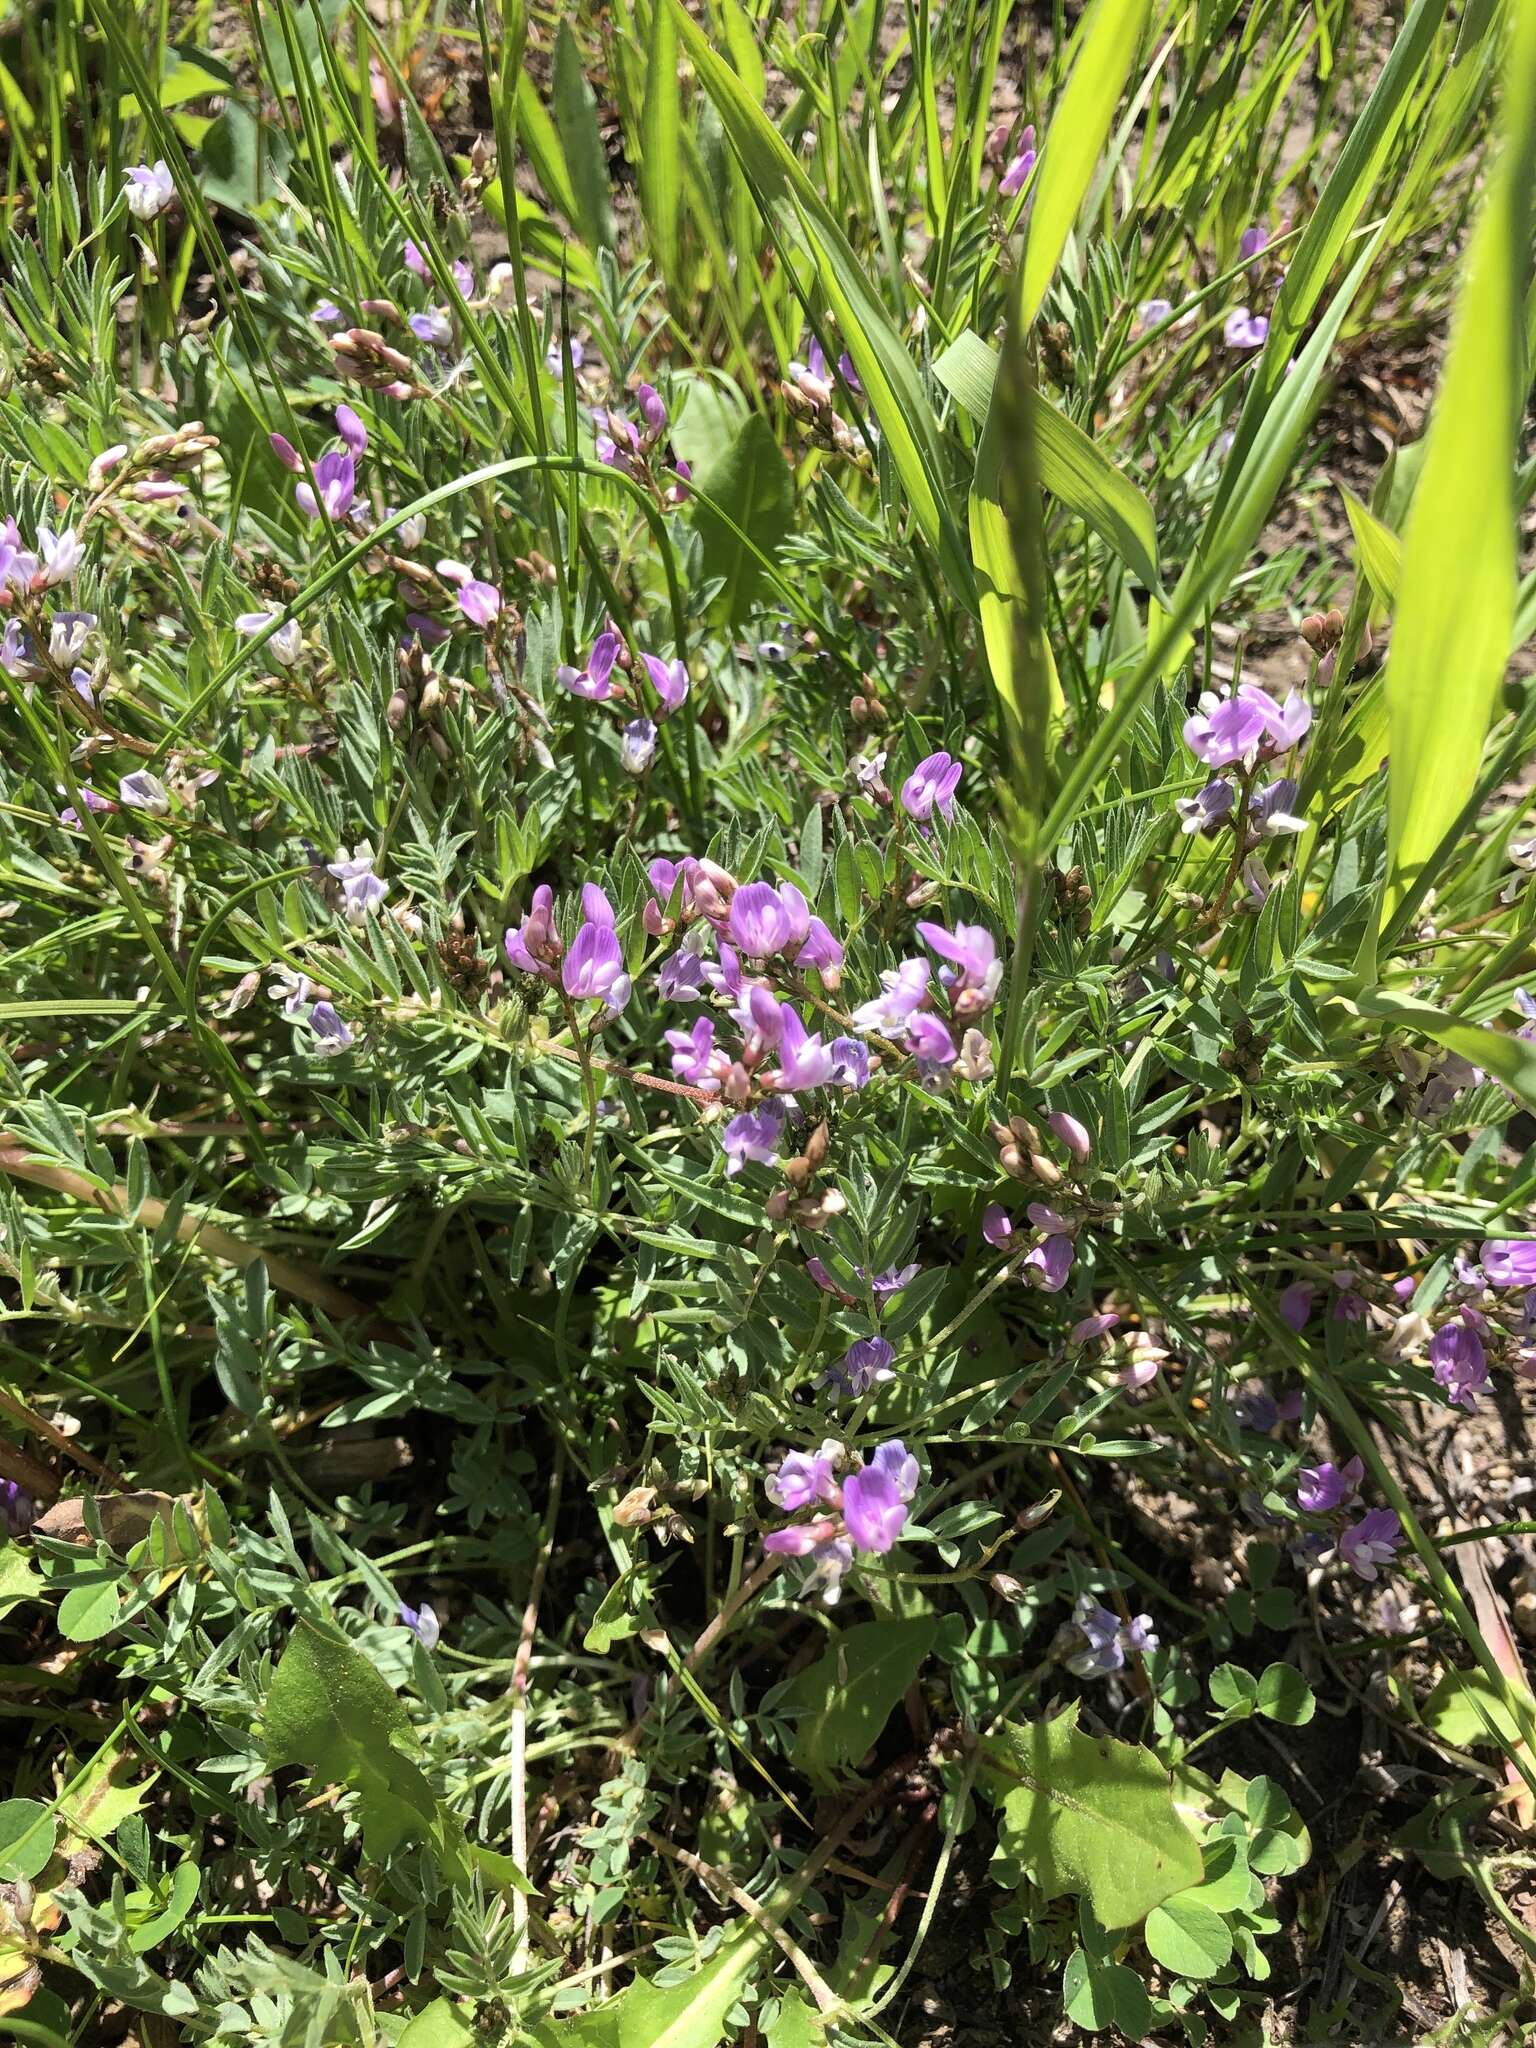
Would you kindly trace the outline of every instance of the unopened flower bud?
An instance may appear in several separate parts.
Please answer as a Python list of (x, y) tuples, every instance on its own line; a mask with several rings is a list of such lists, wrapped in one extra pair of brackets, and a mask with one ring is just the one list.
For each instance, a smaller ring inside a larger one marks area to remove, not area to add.
[(1035, 1178), (1048, 1186), (1059, 1185), (1063, 1177), (1060, 1169), (1049, 1159), (1042, 1154), (1031, 1154), (1029, 1161), (1029, 1168)]
[(1077, 1162), (1083, 1163), (1091, 1156), (1092, 1144), (1088, 1131), (1080, 1121), (1066, 1112), (1059, 1111), (1049, 1114), (1047, 1120), (1051, 1129)]
[(999, 1160), (1002, 1170), (1011, 1177), (1022, 1181), (1030, 1178), (1030, 1169), (1016, 1144), (1009, 1143), (1001, 1149)]

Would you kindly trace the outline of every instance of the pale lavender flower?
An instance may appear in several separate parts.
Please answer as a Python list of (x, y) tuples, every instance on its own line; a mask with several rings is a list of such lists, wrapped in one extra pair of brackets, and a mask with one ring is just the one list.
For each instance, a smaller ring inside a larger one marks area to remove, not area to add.
[(579, 671), (563, 663), (556, 669), (556, 680), (571, 693), (589, 701), (602, 701), (614, 696), (617, 686), (613, 678), (613, 671), (621, 646), (620, 637), (609, 629), (597, 635), (585, 667)]
[(413, 239), (407, 237), (403, 243), (403, 260), (408, 270), (421, 279), (426, 280), (430, 274), (426, 259)]
[(675, 658), (669, 662), (654, 654), (644, 653), (641, 658), (653, 687), (666, 712), (676, 711), (682, 704), (689, 694), (689, 677), (683, 660)]
[(1502, 1240), (1487, 1240), (1481, 1246), (1482, 1273), (1491, 1287), (1536, 1287), (1536, 1241)]
[(895, 1478), (878, 1464), (870, 1464), (850, 1474), (842, 1485), (842, 1506), (847, 1536), (858, 1549), (875, 1554), (885, 1554), (894, 1547), (908, 1519), (908, 1505)]
[(11, 1538), (27, 1535), (37, 1517), (37, 1506), (33, 1497), (15, 1480), (0, 1478), (0, 1524)]
[(1309, 1282), (1299, 1280), (1290, 1284), (1280, 1295), (1277, 1306), (1280, 1317), (1291, 1330), (1298, 1333), (1304, 1329), (1311, 1316), (1316, 1290)]
[[(1202, 710), (1188, 717), (1183, 729), (1186, 745), (1207, 766), (1219, 768), (1254, 759), (1266, 736), (1273, 700), (1255, 685), (1242, 685), (1235, 695), (1222, 699), (1202, 699)], [(1210, 709), (1203, 708), (1209, 700)]]
[(859, 1039), (841, 1035), (830, 1043), (829, 1050), (833, 1063), (833, 1079), (836, 1084), (852, 1091), (858, 1091), (867, 1086), (870, 1078), (870, 1056), (868, 1048)]
[(903, 1266), (887, 1268), (880, 1272), (871, 1275), (863, 1266), (856, 1270), (860, 1278), (866, 1281), (878, 1302), (904, 1290), (922, 1269), (916, 1261)]
[(912, 1015), (927, 998), (930, 967), (926, 961), (914, 958), (902, 962), (899, 967), (881, 971), (882, 994), (853, 1010), (852, 1021), (857, 1031), (865, 1034), (874, 1033), (894, 1037), (900, 1035)]
[(334, 326), (342, 323), (346, 317), (341, 308), (331, 299), (320, 299), (311, 311), (310, 318), (313, 323), (323, 326)]
[(947, 751), (940, 750), (925, 757), (917, 765), (901, 786), (900, 797), (902, 807), (915, 822), (926, 825), (936, 809), (946, 821), (952, 816), (956, 792), (963, 773), (963, 763), (952, 758)]
[(172, 175), (164, 159), (158, 159), (152, 166), (142, 163), (125, 170), (124, 196), (130, 213), (141, 223), (147, 223), (167, 211), (175, 201), (176, 191)]
[(1083, 1638), (1083, 1647), (1066, 1657), (1067, 1668), (1080, 1678), (1106, 1676), (1123, 1668), (1126, 1660), (1125, 1648), (1120, 1639), (1120, 1624), (1117, 1616), (1084, 1592), (1077, 1600), (1071, 1619)]
[(1062, 1233), (1052, 1233), (1026, 1255), (1021, 1263), (1027, 1278), (1042, 1291), (1053, 1293), (1061, 1290), (1065, 1285), (1075, 1258), (1075, 1249), (1072, 1238)]
[(1022, 189), (1037, 161), (1036, 136), (1034, 125), (1026, 125), (1020, 140), (1020, 147), (1007, 164), (999, 183), (999, 192), (1006, 197), (1016, 196)]
[(460, 586), (457, 601), (460, 610), (471, 623), (483, 630), (489, 627), (499, 615), (503, 601), (498, 588), (486, 582), (471, 578)]
[(446, 308), (433, 307), (424, 311), (412, 313), (408, 318), (408, 326), (417, 339), (427, 344), (442, 347), (451, 343), (453, 333), (452, 322)]
[(1233, 784), (1226, 777), (1218, 777), (1211, 780), (1194, 798), (1176, 798), (1175, 809), (1181, 820), (1181, 831), (1186, 837), (1197, 832), (1210, 833), (1217, 831), (1232, 814), (1237, 796)]
[(335, 861), (327, 865), (327, 872), (342, 883), (345, 915), (350, 923), (361, 924), (377, 911), (388, 894), (388, 884), (374, 873), (374, 852), (370, 842), (358, 842), (349, 856), (344, 848), (339, 850)]
[(530, 908), (516, 931), (508, 930), (504, 937), (504, 947), (510, 963), (522, 972), (554, 980), (553, 965), (559, 959), (562, 947), (553, 919), (553, 891), (549, 884), (540, 884), (534, 891)]
[(712, 1017), (704, 1015), (696, 1019), (690, 1030), (667, 1030), (665, 1040), (672, 1049), (671, 1064), (674, 1075), (680, 1080), (711, 1094), (718, 1093), (723, 1079), (730, 1069), (730, 1059), (715, 1047), (715, 1023)]
[(590, 917), (580, 928), (561, 962), (561, 981), (566, 995), (575, 1000), (601, 1000), (609, 1014), (616, 1015), (625, 1007), (631, 990), (631, 981), (624, 967), (623, 954), (611, 922), (592, 921)]
[(621, 766), (629, 775), (640, 776), (650, 767), (657, 749), (658, 729), (649, 718), (639, 717), (626, 723), (621, 736), (620, 754)]
[(768, 1082), (777, 1092), (786, 1093), (825, 1086), (834, 1079), (835, 1063), (830, 1048), (823, 1046), (820, 1033), (808, 1033), (798, 1012), (791, 1003), (779, 1005), (780, 1033), (778, 1045), (779, 1066)]
[(764, 1483), (769, 1500), (784, 1511), (793, 1513), (819, 1502), (832, 1503), (836, 1494), (835, 1472), (840, 1453), (838, 1444), (829, 1438), (816, 1453), (787, 1452)]
[(1379, 1566), (1392, 1563), (1402, 1540), (1401, 1524), (1396, 1512), (1379, 1508), (1367, 1511), (1358, 1522), (1345, 1530), (1339, 1540), (1338, 1549), (1345, 1563), (1363, 1580), (1376, 1581)]
[(301, 510), (312, 520), (321, 517), (321, 506), (332, 521), (342, 520), (350, 510), (355, 497), (356, 475), (354, 459), (350, 454), (332, 450), (322, 455), (314, 465), (314, 478), (318, 493), (308, 480), (302, 480), (295, 487), (295, 498)]
[(767, 883), (755, 882), (740, 887), (732, 898), (727, 925), (728, 937), (744, 956), (758, 960), (765, 959), (781, 951), (790, 944), (794, 935), (793, 913), (779, 890)]
[(1363, 1476), (1363, 1462), (1356, 1455), (1340, 1467), (1329, 1461), (1300, 1469), (1297, 1481), (1297, 1504), (1306, 1513), (1329, 1513), (1341, 1507), (1358, 1492)]
[(991, 1203), (984, 1209), (981, 1221), (981, 1229), (985, 1240), (999, 1250), (1007, 1250), (1015, 1235), (1015, 1226), (1011, 1218), (999, 1203)]
[[(1294, 814), (1293, 809), (1299, 795), (1299, 784), (1295, 779), (1286, 777), (1269, 784), (1254, 793), (1247, 806), (1246, 817), (1250, 845), (1257, 845), (1261, 840), (1304, 832), (1306, 828), (1304, 819)], [(1303, 701), (1293, 698), (1287, 702)]]
[(877, 1447), (869, 1461), (869, 1468), (882, 1473), (891, 1480), (903, 1502), (910, 1503), (915, 1496), (920, 1481), (921, 1473), (918, 1459), (908, 1451), (901, 1440), (891, 1440)]
[(365, 424), (353, 408), (344, 403), (337, 406), (334, 414), (335, 424), (346, 451), (357, 459), (367, 450), (368, 436)]
[(0, 640), (0, 668), (15, 679), (27, 679), (37, 674), (36, 651), (30, 638), (17, 618), (7, 619)]
[(39, 576), (44, 586), (50, 588), (73, 580), (83, 560), (83, 546), (73, 528), (68, 527), (56, 532), (47, 525), (40, 522), (37, 529), (37, 550), (40, 560)]
[(1054, 1134), (1066, 1148), (1074, 1160), (1080, 1164), (1088, 1161), (1092, 1152), (1092, 1139), (1086, 1127), (1075, 1117), (1064, 1111), (1056, 1111), (1048, 1114), (1047, 1123)]
[(705, 992), (705, 967), (701, 957), (685, 945), (662, 963), (657, 972), (657, 992), (664, 1001), (689, 1002), (702, 1000)]
[[(282, 667), (290, 667), (297, 661), (302, 651), (302, 628), (297, 619), (289, 619), (276, 629), (264, 644), (266, 653)], [(234, 622), (237, 631), (247, 637), (266, 632), (280, 615), (275, 607), (260, 611), (238, 615)]]
[(1170, 301), (1162, 298), (1153, 298), (1143, 303), (1140, 309), (1139, 319), (1143, 328), (1159, 327), (1172, 318), (1174, 309)]
[(1243, 231), (1240, 239), (1239, 250), (1240, 260), (1247, 262), (1257, 257), (1268, 244), (1270, 238), (1268, 230), (1261, 225), (1253, 225)]
[(651, 383), (642, 383), (635, 389), (635, 398), (642, 422), (642, 442), (647, 445), (653, 444), (665, 433), (668, 422), (668, 412), (665, 403)]
[(399, 1620), (401, 1625), (408, 1629), (429, 1653), (438, 1645), (441, 1633), (439, 1620), (433, 1608), (425, 1602), (417, 1609), (402, 1602), (399, 1608)]
[[(573, 370), (579, 370), (583, 365), (585, 358), (584, 346), (578, 337), (572, 336), (566, 338), (565, 352)], [(558, 376), (562, 375), (560, 347), (557, 343), (552, 342), (545, 354), (545, 364), (551, 375)]]
[(1084, 1318), (1075, 1325), (1069, 1334), (1069, 1342), (1076, 1347), (1082, 1347), (1095, 1342), (1117, 1328), (1122, 1318), (1115, 1312), (1101, 1312)]
[(54, 614), (50, 622), (49, 635), (49, 653), (53, 660), (60, 664), (74, 661), (84, 651), (89, 634), (97, 622), (96, 615), (88, 612), (60, 611)]
[(956, 1017), (971, 1017), (990, 1006), (999, 991), (1003, 971), (994, 937), (984, 927), (957, 922), (953, 934), (938, 923), (924, 920), (917, 923), (917, 932), (930, 949), (947, 964), (940, 969), (940, 980), (949, 995)]
[(1227, 346), (1235, 350), (1253, 350), (1263, 346), (1269, 332), (1269, 321), (1266, 316), (1250, 314), (1248, 307), (1240, 306), (1227, 316), (1223, 330), (1223, 336)]
[(952, 1035), (942, 1020), (930, 1012), (916, 1012), (909, 1018), (906, 1028), (907, 1046), (921, 1068), (934, 1070), (951, 1065), (958, 1055)]
[(722, 1146), (727, 1159), (726, 1172), (728, 1177), (734, 1176), (748, 1160), (770, 1165), (777, 1155), (783, 1124), (783, 1110), (776, 1101), (768, 1101), (755, 1111), (744, 1111), (726, 1124), (722, 1132)]
[(170, 809), (170, 798), (163, 784), (149, 770), (141, 769), (121, 778), (119, 784), (119, 802), (128, 808), (141, 809), (152, 814), (163, 814)]

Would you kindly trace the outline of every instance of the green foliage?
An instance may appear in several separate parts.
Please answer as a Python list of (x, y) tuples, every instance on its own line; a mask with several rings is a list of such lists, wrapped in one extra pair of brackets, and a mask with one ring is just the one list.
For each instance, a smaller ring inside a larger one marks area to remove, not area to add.
[(776, 1708), (794, 1727), (791, 1759), (814, 1780), (832, 1780), (839, 1768), (857, 1762), (873, 1744), (932, 1649), (938, 1629), (935, 1620), (927, 1617), (907, 1620), (881, 1619), (842, 1631), (826, 1654), (791, 1682)]

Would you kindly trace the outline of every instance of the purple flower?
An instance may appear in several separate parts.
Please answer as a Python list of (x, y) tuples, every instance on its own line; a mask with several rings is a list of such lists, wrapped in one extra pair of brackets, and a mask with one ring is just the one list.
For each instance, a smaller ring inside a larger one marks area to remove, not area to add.
[(908, 1047), (921, 1068), (932, 1070), (951, 1065), (958, 1056), (953, 1037), (942, 1020), (930, 1012), (916, 1012), (908, 1020), (906, 1032)]
[(498, 589), (489, 583), (471, 578), (460, 586), (457, 599), (460, 610), (471, 623), (483, 629), (488, 628), (498, 616), (502, 606), (502, 597)]
[(870, 1074), (870, 1057), (868, 1049), (859, 1039), (841, 1035), (832, 1041), (828, 1049), (833, 1062), (833, 1080), (836, 1084), (853, 1091), (861, 1090), (868, 1085)]
[(1304, 1329), (1311, 1315), (1316, 1291), (1309, 1282), (1298, 1280), (1290, 1284), (1279, 1297), (1278, 1312), (1281, 1318), (1292, 1331), (1299, 1333)]
[(957, 922), (953, 933), (933, 921), (918, 921), (916, 931), (933, 952), (948, 964), (940, 969), (940, 979), (951, 998), (957, 1016), (971, 1016), (992, 1004), (1002, 980), (1002, 967), (998, 958), (995, 938), (984, 927)]
[(399, 1623), (409, 1630), (427, 1651), (434, 1650), (440, 1639), (440, 1624), (434, 1609), (428, 1603), (423, 1603), (420, 1608), (413, 1608), (402, 1602), (399, 1608)]
[(1081, 1164), (1088, 1160), (1092, 1151), (1091, 1137), (1085, 1126), (1069, 1113), (1058, 1111), (1048, 1114), (1047, 1121), (1050, 1128), (1067, 1149), (1075, 1161)]
[(556, 680), (573, 694), (590, 701), (602, 701), (614, 696), (617, 686), (612, 679), (612, 672), (621, 647), (620, 637), (609, 629), (597, 636), (584, 669), (579, 671), (563, 663), (556, 669)]
[(1487, 1240), (1481, 1246), (1481, 1260), (1484, 1277), (1491, 1287), (1536, 1287), (1536, 1241), (1502, 1240)]
[(669, 712), (677, 710), (687, 698), (689, 691), (689, 677), (683, 660), (675, 658), (669, 662), (654, 654), (646, 653), (641, 656), (651, 682), (665, 710)]
[(0, 1524), (11, 1538), (18, 1537), (28, 1533), (37, 1515), (36, 1501), (14, 1480), (0, 1478)]
[(863, 1267), (856, 1269), (860, 1278), (866, 1280), (876, 1300), (883, 1300), (904, 1290), (922, 1269), (918, 1263), (913, 1262), (901, 1267), (892, 1267), (872, 1275)]
[(73, 580), (84, 557), (83, 546), (72, 527), (56, 532), (46, 524), (39, 522), (36, 539), (40, 565), (38, 575), (46, 588)]
[(963, 764), (941, 749), (920, 761), (901, 787), (900, 800), (903, 808), (912, 819), (921, 824), (930, 820), (935, 809), (947, 820), (951, 817), (956, 793), (963, 771)]
[(1020, 139), (1020, 148), (1007, 165), (999, 182), (999, 192), (1006, 197), (1013, 197), (1022, 189), (1037, 161), (1035, 127), (1031, 124), (1026, 126)]
[(353, 1043), (354, 1034), (331, 1003), (326, 1000), (313, 1004), (307, 1020), (318, 1041), (316, 1050), (327, 1055), (340, 1052)]
[(792, 914), (779, 891), (769, 883), (755, 882), (738, 889), (732, 898), (727, 928), (729, 938), (742, 954), (752, 959), (765, 959), (789, 946), (794, 934)]
[(631, 990), (630, 978), (625, 971), (622, 951), (611, 922), (587, 921), (580, 927), (561, 963), (561, 979), (566, 995), (575, 1000), (601, 1000), (610, 1014), (617, 1014), (624, 1008)]
[(311, 321), (318, 325), (329, 326), (340, 324), (345, 318), (343, 311), (335, 302), (329, 299), (321, 299), (316, 303), (310, 315)]
[(748, 1160), (769, 1165), (776, 1158), (782, 1130), (783, 1110), (777, 1102), (767, 1101), (754, 1111), (744, 1111), (727, 1123), (722, 1132), (722, 1145), (727, 1160), (726, 1177), (734, 1176)]
[(628, 774), (638, 777), (648, 769), (656, 753), (658, 734), (657, 726), (649, 718), (639, 717), (626, 723), (621, 736), (620, 753), (621, 765)]
[(903, 1502), (910, 1503), (915, 1496), (920, 1479), (920, 1468), (917, 1458), (908, 1452), (901, 1440), (891, 1440), (877, 1448), (869, 1461), (869, 1468), (882, 1473), (891, 1480)]
[(1073, 1328), (1069, 1334), (1069, 1342), (1076, 1347), (1085, 1346), (1108, 1334), (1119, 1325), (1121, 1318), (1116, 1312), (1101, 1312), (1082, 1319)]
[(1045, 1292), (1059, 1292), (1065, 1285), (1075, 1258), (1075, 1248), (1071, 1237), (1061, 1233), (1052, 1233), (1026, 1255), (1022, 1263), (1026, 1275), (1036, 1287)]
[(344, 403), (336, 408), (334, 416), (337, 429), (347, 452), (358, 458), (366, 451), (368, 440), (366, 426), (354, 409)]
[(823, 1376), (823, 1384), (834, 1388), (844, 1397), (862, 1397), (875, 1385), (892, 1379), (893, 1346), (881, 1336), (871, 1336), (857, 1341), (848, 1348), (840, 1361), (827, 1369)]
[(415, 337), (424, 343), (441, 347), (450, 343), (453, 331), (452, 323), (446, 308), (432, 307), (425, 311), (413, 313), (409, 316), (407, 324)]
[(1194, 798), (1178, 798), (1174, 807), (1181, 820), (1181, 832), (1187, 836), (1200, 832), (1213, 833), (1230, 817), (1235, 804), (1236, 794), (1233, 784), (1223, 776), (1212, 779)]
[(1145, 329), (1160, 326), (1172, 318), (1174, 308), (1169, 300), (1160, 298), (1154, 298), (1142, 303), (1139, 314), (1140, 323)]
[(1117, 1616), (1085, 1593), (1078, 1597), (1072, 1618), (1083, 1639), (1083, 1647), (1066, 1658), (1067, 1668), (1081, 1678), (1105, 1676), (1122, 1668), (1125, 1663), (1125, 1649), (1120, 1639), (1120, 1624)]
[(403, 259), (406, 266), (413, 274), (425, 280), (429, 275), (429, 269), (425, 258), (414, 240), (408, 237), (404, 240), (403, 251)]
[(1267, 245), (1270, 239), (1268, 230), (1261, 225), (1254, 225), (1244, 230), (1240, 239), (1239, 250), (1240, 260), (1250, 261), (1259, 255)]
[[(579, 370), (584, 362), (584, 345), (577, 337), (571, 336), (566, 339), (565, 352), (574, 370)], [(545, 355), (545, 364), (551, 375), (558, 376), (562, 374), (560, 348), (552, 342)]]
[(345, 915), (350, 923), (361, 924), (380, 907), (388, 893), (388, 885), (374, 873), (374, 853), (370, 842), (360, 842), (347, 854), (345, 848), (339, 849), (336, 860), (328, 865), (327, 872), (342, 883)]
[(643, 424), (643, 439), (647, 444), (654, 443), (664, 434), (668, 423), (667, 407), (654, 386), (648, 383), (641, 383), (635, 390), (636, 401)]
[(1209, 712), (1192, 715), (1184, 724), (1184, 740), (1197, 758), (1213, 768), (1223, 768), (1255, 755), (1268, 730), (1267, 708), (1273, 701), (1256, 686), (1242, 685), (1234, 696), (1218, 701)]
[(657, 989), (660, 996), (664, 1001), (685, 1002), (702, 1000), (705, 989), (704, 964), (700, 956), (686, 945), (661, 964), (657, 972)]
[(169, 796), (163, 784), (149, 770), (141, 769), (120, 778), (118, 797), (121, 804), (129, 808), (142, 809), (152, 814), (163, 814), (171, 808)]
[(982, 1234), (988, 1243), (999, 1249), (1007, 1249), (1015, 1235), (1015, 1226), (1012, 1220), (1000, 1204), (992, 1203), (984, 1209), (981, 1221)]
[(331, 450), (321, 456), (314, 466), (314, 480), (318, 488), (318, 503), (316, 491), (306, 479), (295, 486), (295, 498), (301, 510), (312, 520), (320, 517), (322, 507), (332, 521), (344, 520), (355, 498), (356, 476), (354, 458), (348, 453)]
[(858, 1549), (877, 1554), (889, 1552), (896, 1543), (908, 1518), (908, 1507), (896, 1479), (878, 1464), (871, 1464), (851, 1473), (842, 1485), (842, 1506), (847, 1535)]
[(1297, 1503), (1306, 1513), (1328, 1513), (1340, 1507), (1358, 1491), (1363, 1475), (1362, 1459), (1356, 1455), (1341, 1468), (1329, 1461), (1300, 1469), (1297, 1482)]
[[(1247, 806), (1246, 817), (1250, 845), (1257, 845), (1261, 840), (1300, 833), (1306, 829), (1304, 819), (1294, 814), (1293, 808), (1299, 796), (1299, 784), (1295, 779), (1286, 777), (1269, 784), (1254, 793)], [(1294, 697), (1287, 700), (1287, 706), (1304, 701)]]
[(553, 963), (558, 960), (561, 948), (553, 921), (553, 890), (548, 884), (541, 884), (535, 889), (529, 911), (516, 931), (506, 931), (503, 944), (510, 963), (524, 973), (551, 979)]
[(1339, 1552), (1346, 1564), (1362, 1579), (1373, 1581), (1377, 1578), (1379, 1565), (1392, 1563), (1402, 1540), (1401, 1524), (1396, 1512), (1379, 1508), (1367, 1511), (1358, 1522), (1345, 1530), (1339, 1540)]
[(770, 1084), (777, 1092), (786, 1093), (827, 1085), (834, 1077), (835, 1065), (830, 1048), (824, 1047), (819, 1033), (808, 1033), (799, 1014), (790, 1003), (779, 1004), (780, 1035), (778, 1044), (779, 1068), (770, 1078)]
[(715, 1025), (713, 1018), (706, 1015), (698, 1017), (689, 1031), (670, 1030), (665, 1033), (666, 1042), (672, 1048), (671, 1069), (679, 1079), (712, 1094), (718, 1093), (722, 1081), (730, 1066), (729, 1059), (714, 1047)]
[(833, 1502), (836, 1490), (834, 1475), (840, 1449), (834, 1441), (828, 1439), (814, 1455), (791, 1450), (784, 1456), (765, 1482), (765, 1491), (775, 1505), (787, 1512), (796, 1512), (817, 1502)]
[(1223, 330), (1226, 346), (1236, 350), (1250, 350), (1262, 347), (1268, 335), (1269, 321), (1265, 315), (1251, 315), (1247, 306), (1240, 306), (1227, 316)]
[(829, 1518), (820, 1518), (809, 1523), (799, 1524), (769, 1533), (764, 1539), (764, 1548), (775, 1555), (804, 1556), (824, 1545), (836, 1535), (837, 1523)]
[(1429, 1356), (1435, 1380), (1446, 1389), (1452, 1404), (1475, 1410), (1478, 1395), (1488, 1384), (1489, 1376), (1484, 1347), (1477, 1331), (1469, 1321), (1459, 1319), (1447, 1323), (1436, 1333), (1429, 1347)]
[(874, 1033), (894, 1037), (900, 1034), (911, 1016), (926, 999), (929, 979), (929, 964), (921, 959), (907, 959), (896, 968), (881, 971), (882, 994), (854, 1010), (851, 1020), (858, 1031), (865, 1034)]

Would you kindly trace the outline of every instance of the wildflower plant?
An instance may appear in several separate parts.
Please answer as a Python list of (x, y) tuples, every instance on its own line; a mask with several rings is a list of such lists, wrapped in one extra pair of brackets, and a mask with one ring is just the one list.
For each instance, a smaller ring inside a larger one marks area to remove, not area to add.
[[(1526, 307), (1536, 129), (1533, 11), (1414, 6), (1396, 31), (1340, 0), (1210, 20), (1139, 0), (1094, 0), (1069, 29), (999, 5), (872, 16), (725, 6), (426, 15), (278, 0), (225, 22), (91, 0), (29, 18), (2, 75), (13, 201), (0, 215), (0, 941), (7, 969), (0, 1061), (0, 1710), (18, 1734), (0, 1799), (0, 2012), (27, 2039), (451, 2044), (935, 2042), (934, 1991), (1007, 2037), (1252, 2042), (1270, 2018), (1345, 2039), (1376, 2023), (1378, 1968), (1320, 1994), (1304, 1957), (1351, 1884), (1452, 1883), (1477, 1926), (1467, 2007), (1491, 2040), (1533, 2016), (1526, 1834), (1536, 1813), (1526, 1481), (1495, 1450), (1521, 1437), (1536, 1379), (1531, 874)], [(1434, 398), (1378, 424), (1412, 335)], [(1414, 2022), (1442, 2017), (1440, 1976), (1400, 1987)]]

